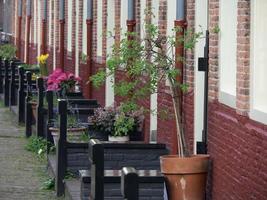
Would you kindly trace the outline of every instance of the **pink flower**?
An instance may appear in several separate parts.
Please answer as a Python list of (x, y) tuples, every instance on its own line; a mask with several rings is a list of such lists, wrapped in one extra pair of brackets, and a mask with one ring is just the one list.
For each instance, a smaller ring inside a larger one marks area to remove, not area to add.
[(81, 78), (79, 77), (75, 77), (74, 73), (64, 72), (60, 69), (57, 69), (53, 71), (53, 73), (48, 76), (47, 81), (47, 86), (48, 84), (47, 90), (59, 90), (63, 88), (70, 88), (74, 86), (75, 84), (79, 84), (81, 82)]

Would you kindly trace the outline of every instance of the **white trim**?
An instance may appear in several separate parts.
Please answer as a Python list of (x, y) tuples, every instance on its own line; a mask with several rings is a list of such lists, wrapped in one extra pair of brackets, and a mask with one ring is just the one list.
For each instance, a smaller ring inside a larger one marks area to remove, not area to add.
[[(195, 46), (194, 67), (195, 65), (194, 74), (195, 79), (194, 90), (194, 153), (196, 153), (197, 147), (197, 142), (201, 142), (202, 140), (203, 121), (204, 107), (203, 108), (204, 102), (204, 72), (202, 72), (198, 71), (198, 58), (204, 56), (204, 54), (205, 38), (203, 38), (198, 41)], [(195, 28), (196, 32), (203, 31), (207, 30), (207, 4), (208, 0), (197, 0), (195, 3)]]
[(121, 13), (120, 19), (121, 33), (121, 37), (124, 37), (126, 32), (127, 32), (127, 26), (126, 22), (128, 18), (128, 0), (121, 0), (121, 10), (120, 15)]
[(261, 123), (266, 124), (267, 124), (267, 114), (266, 112), (262, 112), (262, 111), (256, 109), (252, 109), (249, 114), (250, 118)]
[(38, 17), (37, 24), (37, 54), (39, 57), (41, 50), (41, 1), (38, 1), (37, 12)]
[(54, 24), (53, 31), (54, 29), (53, 38), (54, 36), (53, 43), (53, 68), (55, 71), (56, 67), (56, 58), (57, 60), (56, 55), (56, 30), (57, 24), (56, 9), (57, 11), (56, 6), (56, 1), (52, 1), (54, 2), (53, 6), (54, 10), (53, 8), (54, 17), (53, 22), (54, 20)]
[[(261, 19), (264, 19), (264, 16), (266, 16), (266, 9), (267, 5), (265, 0), (256, 0), (251, 2), (251, 35), (250, 46), (251, 46), (250, 57), (250, 110), (249, 114), (250, 118), (254, 120), (262, 123), (267, 125), (267, 101), (266, 78), (265, 79), (266, 72), (266, 66), (265, 55), (267, 50), (266, 48), (267, 44), (261, 41), (263, 36), (265, 40), (265, 35), (258, 36), (263, 31), (267, 29), (265, 22), (263, 25)], [(261, 8), (263, 10), (257, 10)], [(266, 46), (259, 46), (264, 45)]]
[[(105, 106), (113, 106), (114, 104), (115, 99), (114, 96), (114, 89), (113, 87), (114, 77), (108, 77), (106, 78), (105, 89)], [(115, 22), (115, 0), (110, 0), (108, 1), (107, 2), (107, 11), (108, 9), (107, 18), (107, 29), (108, 33), (110, 30), (114, 36), (115, 32), (114, 34)], [(109, 55), (112, 51), (112, 47), (114, 43), (114, 37), (110, 38), (108, 34), (107, 37), (107, 54)], [(108, 73), (108, 69), (106, 67), (106, 69)]]
[(233, 107), (231, 108), (236, 108), (236, 97), (228, 93), (221, 91), (219, 93), (219, 102), (221, 102), (228, 106)]
[[(236, 107), (235, 103), (233, 104), (231, 96), (236, 98), (236, 74), (237, 64), (236, 60), (237, 56), (237, 15), (238, 11), (237, 4), (237, 0), (227, 1), (229, 0), (220, 0), (220, 4), (219, 25), (220, 29), (219, 36), (219, 78), (220, 76), (219, 85), (219, 96), (222, 96), (219, 99), (220, 102), (232, 107)], [(231, 23), (228, 23), (230, 19)], [(227, 93), (229, 95), (224, 95)], [(236, 101), (236, 99), (233, 100)]]
[(76, 14), (75, 18), (76, 22), (76, 26), (75, 30), (76, 28), (75, 41), (75, 76), (79, 76), (79, 59), (80, 61), (79, 54), (79, 10), (80, 12), (79, 5), (79, 0), (76, 0)]
[[(151, 94), (150, 99), (150, 109), (155, 112), (152, 112), (150, 115), (150, 138), (152, 137), (153, 131), (157, 130), (158, 118), (157, 112), (158, 110), (158, 101), (157, 103), (158, 97), (158, 93), (153, 93), (155, 94)], [(159, 0), (155, 0), (151, 2), (153, 3), (152, 4), (153, 12), (155, 16), (156, 17), (152, 19), (152, 23), (158, 25), (159, 19)]]
[(52, 27), (52, 3), (53, 2), (49, 1), (49, 14), (48, 29), (48, 42), (49, 48), (51, 46), (52, 42), (52, 29), (51, 31)]
[(87, 0), (85, 0), (83, 5), (84, 5), (83, 8), (83, 26), (82, 41), (82, 52), (87, 55), (87, 26), (86, 22), (87, 16)]
[(33, 40), (34, 44), (37, 44), (37, 33), (38, 35), (37, 30), (37, 5), (36, 7), (37, 3), (37, 0), (34, 0), (34, 6), (33, 10), (34, 14), (33, 15), (33, 21), (34, 25), (33, 28), (34, 26), (33, 34), (34, 32), (33, 36)]
[(103, 50), (102, 46), (103, 42), (102, 40), (103, 34), (102, 29), (103, 31), (102, 18), (102, 8), (103, 0), (98, 0), (97, 3), (97, 56), (102, 56), (103, 54), (102, 50)]
[(72, 51), (72, 31), (73, 33), (72, 28), (72, 19), (73, 11), (72, 13), (73, 9), (73, 0), (68, 0), (68, 15), (67, 24), (68, 22), (67, 26), (68, 24), (67, 29), (67, 51), (70, 52)]
[(146, 7), (146, 0), (140, 0), (140, 37), (143, 38), (144, 38), (144, 34), (145, 30), (144, 29), (145, 27), (143, 26), (145, 18), (145, 14), (144, 14)]

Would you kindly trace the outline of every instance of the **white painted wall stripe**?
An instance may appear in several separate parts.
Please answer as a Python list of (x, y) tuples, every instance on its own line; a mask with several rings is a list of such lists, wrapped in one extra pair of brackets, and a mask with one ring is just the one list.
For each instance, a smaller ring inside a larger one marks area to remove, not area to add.
[[(194, 63), (195, 68), (194, 73), (195, 73), (194, 102), (195, 107), (194, 112), (194, 150), (196, 154), (196, 142), (201, 141), (202, 141), (203, 120), (203, 116), (204, 94), (204, 72), (199, 72), (198, 69), (198, 58), (204, 56), (204, 53), (205, 39), (203, 38), (196, 43), (195, 50), (195, 59)], [(196, 32), (205, 31), (207, 28), (207, 0), (196, 0), (195, 5), (195, 13), (196, 11), (195, 18), (195, 28)]]
[(37, 55), (40, 55), (41, 41), (41, 22), (42, 24), (41, 19), (41, 2), (43, 1), (38, 1), (37, 10), (38, 15), (37, 26), (37, 43), (38, 41), (37, 48)]
[[(154, 113), (157, 113), (157, 109), (158, 105), (157, 104), (158, 94), (156, 93), (154, 94), (152, 94), (150, 98), (150, 108), (153, 112), (150, 115), (150, 134), (152, 134), (152, 131), (156, 131), (157, 129), (157, 120), (158, 116)], [(155, 16), (156, 17), (152, 19), (152, 23), (158, 25), (159, 15), (159, 0), (155, 0), (153, 1), (152, 2), (152, 12), (153, 12)]]
[(53, 6), (54, 10), (53, 8), (54, 13), (54, 17), (53, 22), (54, 20), (54, 25), (53, 29), (54, 31), (53, 36), (54, 34), (53, 47), (53, 69), (56, 69), (56, 33), (57, 21), (58, 23), (56, 13), (57, 8), (56, 5), (56, 1), (53, 1)]
[(102, 8), (103, 0), (98, 0), (97, 3), (97, 56), (102, 56), (102, 39), (103, 35), (102, 28), (103, 28), (102, 23)]
[(73, 0), (68, 0), (68, 18), (67, 22), (68, 24), (67, 28), (68, 26), (67, 31), (67, 51), (71, 52), (72, 50), (72, 15), (73, 11), (72, 13), (73, 9)]
[(34, 25), (33, 28), (34, 26), (33, 35), (33, 41), (36, 45), (37, 41), (37, 5), (36, 7), (37, 3), (37, 0), (34, 0), (33, 14), (32, 18), (33, 16), (33, 21)]
[(251, 65), (251, 95), (250, 102), (251, 106), (250, 117), (255, 120), (265, 124), (267, 124), (267, 92), (266, 88), (267, 82), (266, 76), (267, 72), (266, 64), (267, 60), (266, 56), (267, 52), (267, 45), (265, 41), (264, 43), (266, 37), (265, 34), (267, 30), (267, 25), (265, 20), (267, 16), (266, 10), (267, 8), (267, 1), (263, 0), (254, 0), (251, 5)]
[[(219, 56), (220, 80), (219, 89), (220, 87), (219, 98), (220, 102), (232, 107), (235, 107), (236, 85), (236, 64), (237, 32), (237, 0), (231, 0), (233, 1), (225, 0), (220, 0), (220, 15), (219, 20), (220, 18), (219, 48)], [(229, 94), (224, 96), (224, 93)], [(231, 23), (228, 23), (230, 19)], [(222, 98), (226, 96), (228, 98)]]
[[(107, 29), (108, 33), (110, 31), (114, 36), (115, 20), (115, 0), (110, 0), (108, 1), (107, 2), (107, 11), (108, 9), (107, 16)], [(105, 106), (110, 106), (114, 105), (114, 89), (112, 86), (114, 79), (114, 77), (109, 77), (106, 79), (105, 92)], [(112, 47), (114, 43), (114, 39), (113, 37), (109, 37), (109, 35), (107, 35), (107, 53), (109, 56), (112, 51)]]
[(51, 0), (49, 2), (49, 17), (48, 21), (49, 19), (48, 24), (48, 36), (49, 34), (48, 39), (48, 45), (50, 46), (52, 43), (52, 29), (51, 31), (52, 27), (52, 4)]
[(121, 3), (121, 14), (120, 12), (121, 16), (120, 15), (121, 19), (120, 17), (121, 26), (121, 36), (124, 37), (124, 36), (127, 31), (127, 24), (126, 22), (128, 18), (128, 0), (122, 0)]
[(76, 0), (76, 18), (75, 16), (76, 23), (76, 27), (75, 42), (75, 59), (76, 57), (75, 62), (75, 76), (79, 76), (79, 59), (80, 61), (79, 54), (79, 0)]
[(146, 4), (146, 0), (140, 0), (140, 24), (141, 22), (140, 31), (140, 37), (143, 38), (144, 38), (144, 29), (145, 29), (143, 25), (144, 25), (145, 16), (144, 12), (145, 14)]
[(87, 55), (87, 26), (86, 22), (87, 14), (87, 0), (84, 0), (83, 3), (84, 3), (83, 6), (84, 4), (83, 9), (83, 28), (82, 43), (82, 52)]

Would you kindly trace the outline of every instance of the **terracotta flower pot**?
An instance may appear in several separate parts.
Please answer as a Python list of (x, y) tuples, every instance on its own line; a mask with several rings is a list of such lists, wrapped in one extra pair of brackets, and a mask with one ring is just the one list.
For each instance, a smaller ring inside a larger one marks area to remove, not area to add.
[(206, 183), (209, 161), (209, 155), (195, 155), (191, 157), (182, 158), (177, 155), (167, 155), (160, 157), (161, 168), (161, 172), (164, 174), (168, 197), (169, 200), (204, 200), (205, 194)]
[[(68, 128), (67, 131), (67, 141), (70, 142), (79, 143), (84, 141), (81, 141), (81, 137), (87, 129), (86, 127), (81, 127), (77, 128)], [(59, 128), (51, 127), (48, 129), (50, 130), (53, 137), (54, 142), (55, 146), (57, 143), (58, 138), (59, 140)]]
[(129, 141), (129, 135), (125, 136), (110, 136), (109, 134), (108, 139), (109, 141), (116, 142), (125, 142)]
[(32, 112), (34, 120), (36, 121), (37, 117), (37, 102), (33, 101), (31, 101)]

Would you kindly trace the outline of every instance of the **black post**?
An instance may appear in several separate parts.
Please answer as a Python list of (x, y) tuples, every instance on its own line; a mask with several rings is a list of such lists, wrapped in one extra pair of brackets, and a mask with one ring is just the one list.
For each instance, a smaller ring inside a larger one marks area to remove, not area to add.
[(25, 77), (25, 71), (23, 67), (21, 66), (19, 66), (19, 81), (18, 98), (18, 122), (21, 123), (25, 122), (25, 79), (24, 81)]
[(138, 175), (135, 169), (131, 167), (124, 167), (123, 169), (122, 167), (121, 184), (121, 189), (122, 195), (125, 200), (138, 200), (139, 192)]
[(16, 70), (15, 72), (16, 67), (15, 62), (11, 62), (10, 64), (11, 70), (11, 76), (9, 86), (9, 106), (12, 107), (10, 106), (15, 105), (16, 101), (15, 103), (15, 76)]
[(3, 77), (4, 73), (3, 62), (2, 58), (0, 56), (0, 93), (3, 93)]
[(4, 104), (5, 106), (9, 106), (9, 64), (10, 64), (8, 60), (4, 60), (5, 73), (4, 82)]
[(99, 140), (93, 139), (89, 141), (89, 159), (91, 162), (91, 188), (90, 199), (95, 200), (103, 200), (104, 198), (104, 149), (103, 145)]
[(58, 101), (59, 105), (58, 106), (60, 121), (60, 129), (59, 138), (57, 142), (56, 149), (56, 158), (57, 156), (56, 163), (56, 192), (57, 196), (60, 196), (64, 194), (64, 185), (63, 181), (66, 173), (67, 167), (67, 154), (66, 150), (67, 124), (67, 101), (63, 99), (59, 99)]
[(54, 108), (53, 101), (53, 91), (47, 91), (46, 94), (47, 108), (47, 123), (46, 130), (47, 136), (46, 134), (46, 139), (48, 142), (47, 151), (49, 154), (50, 144), (50, 143), (53, 144), (54, 140), (53, 142), (53, 137), (49, 129), (50, 126), (51, 128), (53, 121), (53, 106)]
[(47, 115), (47, 121), (46, 134), (47, 132), (46, 138), (48, 142), (47, 145), (47, 152), (49, 153), (50, 148), (53, 143), (53, 137), (49, 129), (52, 125), (53, 117), (53, 91), (47, 91), (46, 94), (46, 98), (48, 106)]
[(31, 90), (32, 86), (31, 85), (32, 73), (28, 71), (27, 73), (26, 71), (27, 85), (27, 90), (25, 104), (25, 125), (26, 137), (30, 137), (32, 134), (32, 119), (33, 121), (32, 114), (32, 109), (30, 101), (32, 96)]
[(44, 92), (44, 82), (43, 78), (39, 77), (36, 82), (37, 82), (38, 99), (37, 100), (37, 120), (36, 122), (37, 136), (45, 138), (44, 137), (44, 110), (43, 106)]

